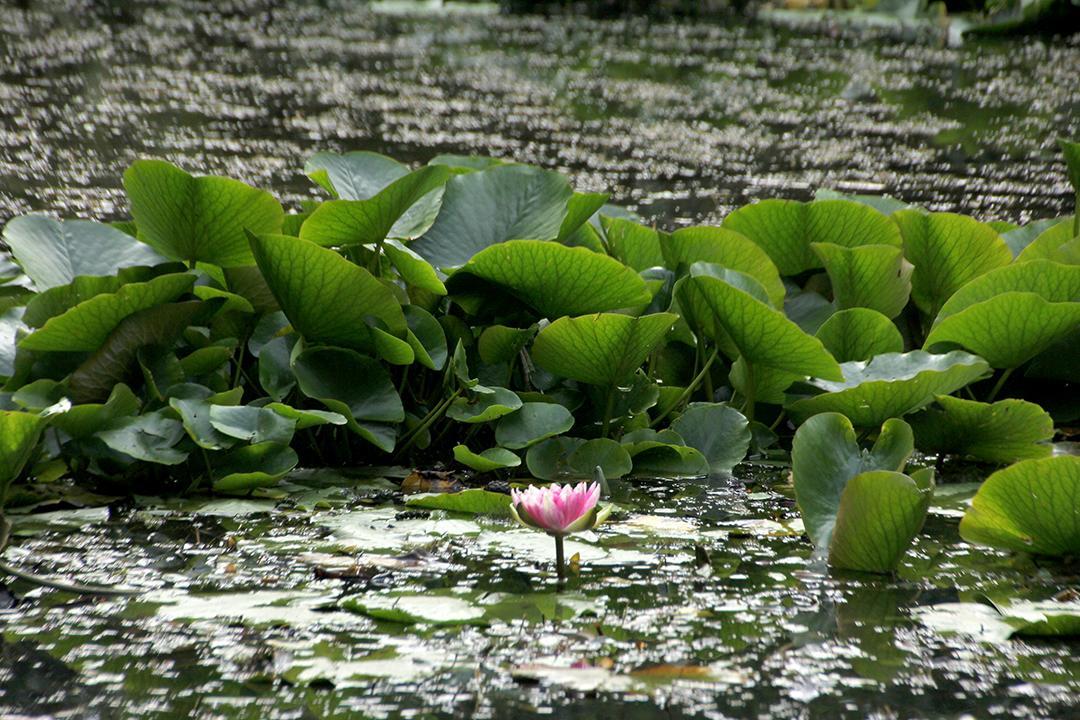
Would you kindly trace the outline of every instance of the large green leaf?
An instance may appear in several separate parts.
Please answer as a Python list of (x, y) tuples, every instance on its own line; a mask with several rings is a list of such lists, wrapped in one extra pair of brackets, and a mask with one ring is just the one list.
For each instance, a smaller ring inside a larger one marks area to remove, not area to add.
[(552, 403), (538, 402), (527, 402), (517, 411), (500, 419), (496, 427), (496, 442), (501, 446), (513, 449), (522, 449), (540, 441), (567, 431), (574, 425), (573, 415), (564, 406)]
[(912, 298), (921, 311), (932, 317), (953, 294), (971, 280), (993, 269), (1007, 265), (1013, 260), (1008, 246), (996, 230), (969, 217), (950, 213), (929, 213), (919, 210), (902, 210), (892, 215), (903, 235), (905, 256), (914, 266), (912, 277)]
[(572, 192), (568, 182), (559, 174), (533, 167), (518, 165), (500, 165), (481, 171), (455, 176), (447, 183), (441, 210), (434, 224), (426, 234), (413, 243), (413, 249), (437, 267), (448, 268), (463, 265), (482, 250), (498, 243), (515, 239), (550, 240), (558, 236)]
[(973, 498), (971, 506), (960, 523), (960, 535), (969, 542), (1036, 554), (1055, 556), (1080, 554), (1080, 515), (1077, 500), (1080, 495), (1080, 457), (1065, 455), (1047, 458), (1022, 461), (990, 475)]
[(383, 246), (383, 251), (403, 280), (408, 284), (436, 295), (446, 295), (446, 289), (436, 270), (423, 258), (401, 242), (392, 239), (386, 241)]
[(796, 431), (792, 449), (792, 473), (796, 497), (807, 531), (819, 554), (826, 555), (835, 567), (876, 572), (887, 572), (893, 569), (922, 523), (929, 504), (932, 481), (929, 473), (918, 473), (912, 478), (900, 474), (914, 449), (912, 431), (901, 419), (890, 419), (884, 424), (876, 441), (869, 451), (860, 448), (851, 421), (837, 413), (822, 413), (811, 418)]
[(150, 266), (165, 262), (164, 258), (147, 245), (108, 225), (91, 221), (75, 220), (60, 221), (42, 215), (27, 215), (11, 219), (4, 228), (3, 239), (26, 274), (39, 290), (69, 284), (76, 276), (102, 276), (115, 274), (119, 268), (144, 265)]
[(201, 448), (209, 450), (221, 450), (230, 448), (236, 444), (235, 438), (218, 431), (211, 422), (211, 410), (214, 404), (220, 401), (211, 390), (203, 386), (189, 383), (169, 387), (169, 404), (179, 415), (184, 428), (191, 440)]
[(1073, 217), (1069, 216), (1054, 223), (1038, 235), (1020, 251), (1014, 262), (1020, 263), (1038, 259), (1044, 259), (1071, 264), (1080, 264), (1080, 247), (1074, 233), (1075, 221)]
[(907, 304), (911, 288), (912, 266), (904, 260), (902, 248), (889, 245), (866, 245), (850, 248), (830, 243), (813, 243), (812, 247), (823, 263), (830, 278), (833, 296), (836, 304), (840, 310), (861, 307), (876, 310), (889, 318), (897, 316)]
[(557, 240), (562, 243), (572, 246), (582, 245), (598, 251), (603, 252), (603, 246), (588, 221), (604, 206), (609, 196), (605, 193), (588, 193), (574, 192), (568, 203), (567, 213), (561, 225)]
[(398, 179), (367, 200), (334, 200), (321, 203), (302, 225), (299, 238), (324, 246), (345, 246), (362, 244), (379, 243), (388, 237), (401, 236), (391, 231), (406, 212), (428, 194), (444, 185), (450, 176), (449, 170), (443, 166), (427, 166)]
[(30, 458), (36, 446), (42, 430), (48, 422), (37, 414), (16, 411), (0, 410), (0, 511), (2, 511), (10, 483), (17, 478)]
[(687, 445), (700, 451), (707, 461), (712, 473), (729, 473), (734, 466), (745, 458), (751, 439), (748, 420), (736, 410), (720, 403), (691, 403), (682, 414), (671, 423), (670, 429), (678, 434)]
[(876, 427), (889, 418), (897, 418), (926, 406), (938, 395), (949, 394), (984, 376), (990, 367), (982, 358), (960, 351), (937, 355), (919, 351), (906, 353), (889, 353), (876, 356), (869, 362), (847, 362), (840, 365), (845, 380), (837, 382), (814, 379), (809, 383), (825, 392), (797, 400), (787, 408), (797, 423), (822, 412), (836, 412), (844, 414), (856, 425), (862, 427)]
[(738, 232), (754, 241), (767, 253), (783, 275), (796, 275), (806, 270), (822, 266), (811, 247), (811, 243), (822, 242), (849, 247), (871, 244), (901, 246), (902, 242), (899, 232), (890, 218), (867, 205), (847, 200), (824, 200), (807, 203), (774, 199), (759, 202), (739, 209), (727, 216), (723, 223), (724, 227)]
[(583, 248), (536, 240), (516, 240), (501, 243), (480, 252), (452, 276), (449, 285), (451, 293), (466, 283), (469, 276), (474, 276), (505, 289), (547, 318), (556, 318), (566, 315), (580, 315), (642, 305), (649, 302), (650, 296), (643, 279), (630, 268), (614, 259)]
[(1073, 188), (1075, 193), (1080, 197), (1080, 143), (1059, 139), (1058, 143), (1064, 157), (1068, 179)]
[[(425, 493), (409, 496), (406, 500), (406, 506), (478, 515), (510, 517), (511, 498), (509, 494), (493, 492), (477, 488), (473, 488), (451, 493)], [(518, 456), (498, 448), (492, 450), (501, 450), (514, 459)], [(521, 463), (519, 458), (515, 465)]]
[(378, 339), (375, 330), (382, 329), (397, 338), (406, 338), (407, 325), (401, 306), (392, 291), (366, 270), (355, 265), (333, 251), (303, 240), (286, 236), (264, 235), (250, 240), (257, 262), (275, 297), (293, 326), (308, 340), (373, 352)]
[[(68, 383), (73, 401), (79, 403), (91, 403), (107, 398), (115, 385), (123, 380), (135, 363), (137, 354), (141, 347), (158, 346), (171, 347), (205, 306), (202, 302), (169, 303), (148, 308), (132, 314), (122, 320), (96, 351), (71, 374)], [(223, 348), (226, 354), (230, 353), (229, 348)]]
[(785, 294), (785, 288), (775, 264), (761, 247), (738, 232), (727, 228), (700, 226), (679, 229), (664, 238), (661, 247), (668, 268), (675, 271), (687, 269), (697, 262), (711, 263), (744, 273), (758, 280), (765, 289), (771, 304), (778, 308), (782, 306)]
[(346, 417), (351, 430), (386, 452), (392, 451), (396, 440), (396, 424), (404, 421), (405, 415), (401, 400), (387, 372), (377, 360), (341, 348), (312, 348), (304, 351), (295, 358), (293, 369), (300, 389), (306, 396), (324, 403), (330, 410)]
[(252, 444), (271, 442), (287, 445), (291, 442), (297, 424), (296, 420), (267, 407), (212, 405), (209, 410), (209, 421), (212, 427), (220, 433)]
[(600, 220), (607, 242), (609, 253), (621, 262), (637, 271), (664, 264), (664, 258), (661, 249), (659, 234), (655, 229), (624, 218), (613, 218), (601, 215)]
[(1052, 449), (1048, 442), (1055, 434), (1053, 421), (1049, 414), (1036, 404), (1017, 399), (1008, 399), (990, 404), (948, 396), (937, 396), (936, 407), (931, 406), (911, 419), (917, 446), (923, 452), (952, 454), (972, 457), (979, 460), (1004, 463), (1024, 459), (1044, 457), (1051, 454)]
[(396, 180), (408, 174), (410, 169), (405, 165), (387, 156), (372, 152), (356, 151), (342, 154), (325, 151), (316, 153), (309, 158), (305, 164), (304, 171), (313, 180), (336, 197), (346, 200), (364, 200), (372, 197)]
[(487, 472), (520, 466), (521, 458), (514, 453), (504, 448), (496, 447), (485, 450), (478, 453), (471, 451), (465, 444), (458, 444), (453, 450), (455, 460), (478, 472)]
[(124, 172), (124, 186), (131, 203), (131, 211), (138, 228), (139, 238), (168, 258), (193, 263), (199, 261), (226, 267), (252, 264), (252, 257), (245, 231), (257, 234), (280, 232), (285, 215), (278, 201), (268, 193), (229, 178), (208, 176), (195, 177), (167, 162), (156, 160), (137, 160)]
[(959, 291), (944, 305), (924, 344), (925, 348), (959, 346), (980, 354), (995, 368), (1017, 367), (1070, 334), (1080, 322), (1080, 267), (1039, 259), (1000, 268), (977, 278)]
[(137, 460), (166, 465), (176, 465), (185, 461), (188, 453), (175, 447), (185, 434), (184, 424), (170, 416), (167, 409), (130, 417), (121, 417), (114, 420), (94, 435), (109, 448)]
[(615, 441), (604, 438), (589, 440), (561, 436), (551, 438), (530, 447), (527, 457), (527, 465), (532, 475), (543, 480), (556, 480), (594, 477), (595, 467), (600, 467), (606, 478), (620, 478), (632, 470), (632, 461), (627, 449)]
[(459, 422), (473, 424), (488, 422), (512, 413), (522, 407), (522, 401), (514, 391), (496, 386), (491, 393), (478, 393), (472, 398), (460, 397), (455, 399), (446, 410), (446, 417)]
[(444, 330), (434, 316), (419, 306), (410, 304), (402, 307), (409, 328), (408, 335), (408, 342), (412, 347), (418, 362), (431, 370), (441, 370), (445, 365), (448, 355), (447, 343)]
[(544, 328), (537, 336), (532, 347), (532, 356), (537, 364), (556, 375), (596, 385), (611, 386), (626, 382), (673, 326), (679, 316), (669, 313), (659, 313), (638, 317), (609, 313), (600, 313), (581, 317), (562, 317)]
[(683, 279), (676, 286), (675, 294), (685, 317), (691, 325), (713, 338), (724, 352), (733, 357), (742, 357), (748, 362), (791, 372), (798, 375), (838, 379), (842, 377), (839, 366), (818, 339), (805, 333), (782, 313), (769, 305), (764, 290), (759, 283), (748, 276), (733, 270), (716, 270), (714, 266), (697, 262), (691, 268), (691, 276)]
[(835, 526), (829, 552), (829, 563), (834, 567), (865, 572), (888, 573), (895, 569), (915, 536), (923, 526), (933, 491), (933, 469), (924, 469), (909, 476), (898, 472), (876, 470), (862, 473), (850, 479), (845, 487), (837, 510)]
[(828, 318), (816, 332), (816, 336), (837, 361), (843, 363), (850, 361), (868, 361), (878, 354), (903, 352), (903, 339), (898, 329), (887, 317), (876, 311), (866, 308), (853, 308), (837, 312)]
[(149, 281), (124, 285), (115, 292), (100, 294), (82, 302), (61, 314), (50, 318), (40, 329), (24, 338), (19, 344), (21, 348), (37, 351), (93, 351), (98, 349), (123, 319), (139, 311), (173, 301), (191, 289), (195, 278), (192, 274), (178, 273), (162, 276)]
[(241, 492), (274, 484), (298, 465), (298, 455), (287, 445), (274, 442), (262, 442), (257, 444), (240, 447), (224, 455), (214, 466), (212, 475), (213, 489), (218, 492)]

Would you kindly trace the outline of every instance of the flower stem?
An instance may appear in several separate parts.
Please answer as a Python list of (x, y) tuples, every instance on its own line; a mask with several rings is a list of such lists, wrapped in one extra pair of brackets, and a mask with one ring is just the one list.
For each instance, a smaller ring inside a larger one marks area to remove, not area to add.
[(666, 411), (650, 422), (649, 427), (655, 427), (684, 401), (690, 396), (706, 376), (711, 365), (717, 357), (718, 350), (714, 349), (700, 371), (674, 402), (670, 404)]
[(1001, 390), (1012, 373), (1015, 368), (1007, 368), (1002, 373), (998, 380), (993, 387), (986, 399), (986, 402), (993, 402)]
[(563, 586), (565, 579), (564, 573), (565, 569), (563, 537), (559, 535), (554, 536), (556, 552), (556, 567), (559, 590)]
[(607, 438), (609, 433), (610, 423), (613, 411), (615, 395), (615, 386), (610, 386), (607, 390), (604, 413), (602, 421), (601, 434), (601, 438)]

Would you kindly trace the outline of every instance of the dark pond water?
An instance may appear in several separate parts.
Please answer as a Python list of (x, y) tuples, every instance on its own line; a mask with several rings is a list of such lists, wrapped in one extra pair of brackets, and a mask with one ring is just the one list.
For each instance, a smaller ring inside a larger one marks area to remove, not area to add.
[[(20, 520), (5, 559), (36, 571), (139, 588), (137, 597), (90, 600), (16, 581), (0, 591), (0, 715), (111, 718), (523, 717), (595, 718), (1070, 717), (1080, 712), (1080, 648), (1075, 641), (1006, 639), (975, 605), (986, 597), (1042, 599), (1080, 582), (1074, 570), (966, 545), (956, 531), (968, 484), (943, 487), (924, 532), (894, 579), (827, 574), (813, 561), (779, 469), (745, 466), (735, 478), (645, 483), (620, 489), (621, 511), (610, 525), (569, 545), (582, 562), (566, 593), (555, 597), (548, 540), (498, 520), (413, 514), (386, 499), (395, 484), (380, 479), (299, 474), (281, 494), (242, 500), (127, 501), (75, 494)], [(106, 219), (125, 215), (119, 175), (135, 156), (164, 156), (196, 172), (229, 174), (275, 190), (292, 204), (315, 193), (299, 168), (315, 149), (371, 149), (418, 162), (437, 152), (489, 153), (565, 170), (580, 189), (603, 189), (664, 224), (716, 220), (735, 205), (766, 196), (808, 197), (817, 186), (892, 194), (933, 207), (1013, 220), (1064, 214), (1070, 201), (1053, 139), (1080, 133), (1080, 39), (945, 47), (932, 29), (798, 34), (762, 25), (714, 26), (479, 16), (378, 14), (354, 3), (30, 2), (0, 4), (0, 220), (31, 210)], [(379, 621), (338, 606), (350, 596), (371, 604), (392, 597), (427, 621), (409, 625)]]
[(369, 149), (420, 162), (439, 152), (492, 154), (565, 170), (582, 190), (603, 190), (665, 224), (716, 220), (735, 206), (763, 196), (807, 197), (818, 187), (894, 195), (933, 207), (1011, 221), (1064, 214), (1069, 208), (1068, 189), (1054, 139), (1080, 135), (1080, 37), (943, 47), (942, 32), (934, 28), (853, 30), (834, 27), (821, 33), (797, 34), (764, 25), (655, 24), (646, 20), (602, 21), (475, 15), (373, 13), (364, 3), (340, 0), (198, 2), (194, 0), (27, 0), (0, 3), (0, 219), (31, 210), (110, 219), (126, 214), (119, 179), (128, 162), (139, 156), (164, 156), (195, 172), (230, 174), (272, 189), (292, 204), (315, 191), (300, 171), (307, 156), (317, 149)]

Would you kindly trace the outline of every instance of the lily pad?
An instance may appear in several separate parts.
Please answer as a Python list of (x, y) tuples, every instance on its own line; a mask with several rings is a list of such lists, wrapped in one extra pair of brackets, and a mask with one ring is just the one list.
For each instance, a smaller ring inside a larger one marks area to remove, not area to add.
[(8, 488), (13, 480), (17, 478), (32, 455), (42, 431), (47, 424), (46, 420), (36, 413), (0, 410), (0, 511), (2, 511)]
[(346, 417), (350, 429), (384, 451), (391, 452), (396, 442), (396, 424), (404, 421), (405, 415), (401, 400), (386, 370), (377, 360), (341, 348), (312, 348), (304, 351), (294, 361), (293, 368), (301, 391), (306, 395), (321, 402), (331, 410)]
[(347, 610), (369, 616), (374, 619), (410, 625), (419, 623), (443, 626), (468, 625), (486, 625), (485, 610), (464, 599), (445, 593), (425, 593), (421, 595), (401, 593), (394, 593), (347, 597), (340, 601), (341, 606)]
[(131, 417), (122, 417), (114, 420), (94, 435), (111, 449), (135, 459), (158, 464), (175, 465), (186, 461), (188, 453), (174, 447), (185, 434), (183, 423), (168, 416), (164, 410)]
[(1080, 456), (1062, 455), (1041, 459), (1025, 460), (990, 475), (972, 501), (972, 505), (960, 523), (960, 535), (969, 542), (1023, 552), (1052, 556), (1077, 555), (1080, 551), (1080, 513), (1075, 499), (1080, 496)]
[(912, 266), (904, 258), (902, 249), (891, 245), (866, 245), (850, 248), (830, 243), (815, 243), (811, 246), (823, 263), (829, 276), (835, 303), (841, 310), (860, 307), (876, 310), (889, 318), (897, 317), (907, 304), (912, 287), (911, 282)]
[(670, 429), (679, 435), (687, 445), (696, 449), (706, 458), (711, 473), (726, 473), (745, 458), (751, 439), (748, 420), (735, 409), (719, 403), (691, 403), (682, 414), (671, 423)]
[(1053, 420), (1048, 413), (1036, 404), (1018, 399), (1008, 399), (990, 404), (948, 396), (937, 396), (936, 404), (911, 418), (917, 447), (924, 452), (953, 454), (990, 462), (1006, 463), (1024, 459), (1046, 457), (1052, 453), (1050, 442), (1055, 433)]
[(305, 164), (304, 171), (313, 180), (336, 197), (347, 200), (364, 200), (372, 197), (395, 181), (409, 173), (409, 167), (387, 156), (367, 151), (356, 151), (342, 154), (325, 151), (316, 153), (309, 158)]
[(736, 231), (720, 227), (698, 226), (676, 230), (665, 237), (661, 247), (667, 267), (672, 270), (689, 269), (695, 262), (707, 262), (744, 273), (756, 279), (766, 291), (770, 302), (775, 307), (781, 307), (785, 296), (785, 288), (775, 264), (760, 246)]
[(516, 240), (502, 243), (478, 253), (450, 279), (448, 287), (451, 293), (467, 284), (469, 276), (478, 277), (507, 291), (530, 306), (544, 317), (557, 318), (568, 315), (574, 316), (648, 304), (651, 297), (642, 278), (630, 268), (614, 259), (580, 247), (568, 247), (559, 243), (534, 240)]
[(141, 310), (173, 301), (192, 288), (195, 277), (187, 272), (160, 276), (146, 282), (137, 282), (124, 285), (115, 292), (98, 294), (51, 318), (37, 331), (23, 338), (19, 343), (20, 348), (42, 352), (55, 351), (64, 352), (97, 350), (123, 319)]
[(898, 211), (892, 215), (903, 235), (905, 255), (915, 268), (911, 278), (913, 302), (927, 315), (933, 318), (948, 298), (973, 279), (989, 271), (1009, 264), (1013, 258), (1008, 246), (996, 230), (969, 217), (950, 213), (929, 213), (914, 209)]
[(375, 352), (380, 324), (393, 338), (406, 338), (407, 324), (399, 302), (388, 288), (366, 270), (355, 265), (336, 253), (309, 242), (285, 236), (264, 235), (250, 240), (260, 269), (285, 314), (296, 330), (310, 340), (370, 352)]
[(624, 218), (615, 218), (601, 215), (600, 220), (607, 242), (609, 253), (621, 262), (639, 272), (645, 269), (664, 265), (664, 257), (661, 251), (660, 237), (656, 229)]
[(276, 442), (262, 442), (257, 444), (240, 447), (226, 454), (216, 462), (213, 468), (213, 489), (218, 492), (243, 492), (251, 489), (275, 484), (283, 476), (295, 468), (298, 463), (298, 455), (287, 445)]
[(412, 249), (438, 268), (449, 268), (463, 265), (481, 251), (504, 241), (518, 239), (553, 240), (558, 236), (572, 192), (567, 180), (558, 173), (527, 166), (508, 164), (453, 177), (447, 182), (441, 210), (432, 227), (412, 245)]
[(868, 361), (881, 354), (902, 352), (904, 343), (899, 330), (885, 315), (868, 308), (852, 308), (834, 313), (817, 329), (816, 336), (840, 364), (852, 361)]
[(937, 395), (949, 394), (983, 377), (990, 368), (984, 359), (959, 350), (937, 356), (920, 350), (907, 353), (889, 353), (876, 356), (868, 362), (853, 361), (841, 364), (844, 380), (840, 382), (814, 379), (809, 384), (824, 391), (818, 395), (797, 399), (787, 408), (797, 423), (822, 412), (836, 412), (844, 414), (859, 427), (875, 427), (889, 418), (900, 417), (930, 404)]
[(125, 171), (123, 180), (140, 239), (168, 258), (190, 263), (205, 262), (224, 267), (250, 265), (253, 260), (245, 232), (260, 234), (281, 232), (284, 212), (277, 200), (268, 193), (229, 178), (209, 176), (195, 177), (175, 166), (161, 160), (137, 160)]
[(447, 409), (446, 416), (458, 422), (474, 424), (488, 422), (512, 413), (522, 407), (522, 401), (515, 392), (496, 386), (491, 393), (476, 394), (473, 398), (460, 397), (454, 400)]
[(522, 449), (549, 437), (568, 431), (574, 424), (573, 415), (563, 405), (541, 402), (527, 402), (517, 411), (501, 419), (496, 426), (496, 442), (501, 446), (513, 449)]
[(1070, 266), (1046, 260), (1034, 260), (1004, 267), (981, 276), (958, 291), (943, 307), (924, 344), (924, 348), (959, 346), (980, 354), (995, 368), (1014, 368), (1072, 334), (1080, 319), (1080, 266)]
[(716, 340), (720, 348), (730, 356), (743, 358), (750, 363), (763, 365), (800, 375), (837, 379), (842, 377), (839, 366), (818, 339), (805, 333), (782, 313), (768, 305), (764, 290), (756, 280), (735, 271), (721, 269), (697, 262), (691, 269), (691, 276), (683, 279), (676, 286), (675, 294), (688, 322)]
[(91, 221), (75, 220), (62, 221), (40, 215), (27, 215), (14, 218), (8, 222), (3, 231), (3, 239), (20, 265), (39, 291), (68, 284), (77, 276), (103, 276), (115, 274), (119, 268), (144, 265), (151, 266), (167, 261), (146, 244), (108, 225)]
[[(388, 237), (398, 237), (409, 233), (394, 232), (395, 226), (408, 210), (434, 191), (444, 185), (450, 177), (450, 171), (445, 166), (427, 166), (397, 179), (370, 198), (353, 200), (345, 199), (328, 201), (320, 204), (301, 226), (300, 238), (325, 247), (336, 247), (380, 243)], [(437, 208), (437, 203), (431, 210), (433, 215)]]
[(933, 476), (923, 470), (909, 477), (901, 473), (914, 448), (912, 430), (899, 418), (886, 421), (872, 449), (868, 451), (859, 448), (851, 421), (837, 413), (822, 413), (811, 418), (798, 429), (792, 448), (792, 473), (796, 496), (806, 529), (819, 554), (828, 556), (831, 564), (841, 568), (871, 572), (888, 572), (894, 569), (924, 520), (932, 494)]
[(471, 451), (465, 444), (458, 444), (453, 451), (455, 460), (478, 472), (487, 472), (521, 466), (521, 458), (516, 454), (504, 448), (497, 447), (488, 449), (478, 453)]
[(819, 200), (808, 203), (776, 199), (762, 201), (741, 208), (727, 216), (723, 223), (723, 227), (739, 232), (759, 245), (769, 256), (783, 275), (795, 275), (822, 265), (812, 250), (812, 243), (821, 242), (850, 247), (871, 244), (881, 244), (900, 247), (902, 243), (899, 231), (891, 219), (875, 209), (864, 204), (846, 200)]
[(490, 515), (506, 517), (510, 516), (509, 508), (511, 503), (511, 498), (509, 494), (492, 492), (482, 489), (474, 488), (452, 493), (427, 493), (409, 496), (406, 500), (406, 506), (481, 515)]
[(582, 317), (562, 317), (540, 331), (533, 344), (531, 354), (537, 364), (556, 375), (596, 385), (612, 386), (626, 382), (647, 356), (665, 337), (679, 317), (670, 313), (659, 313), (638, 317), (609, 313), (601, 313)]

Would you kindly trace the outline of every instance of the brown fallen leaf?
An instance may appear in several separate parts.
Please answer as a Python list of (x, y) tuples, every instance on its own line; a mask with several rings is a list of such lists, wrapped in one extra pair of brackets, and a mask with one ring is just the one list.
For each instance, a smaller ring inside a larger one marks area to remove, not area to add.
[(452, 473), (444, 471), (422, 470), (415, 470), (402, 481), (401, 492), (406, 494), (429, 493), (454, 493), (466, 488)]

